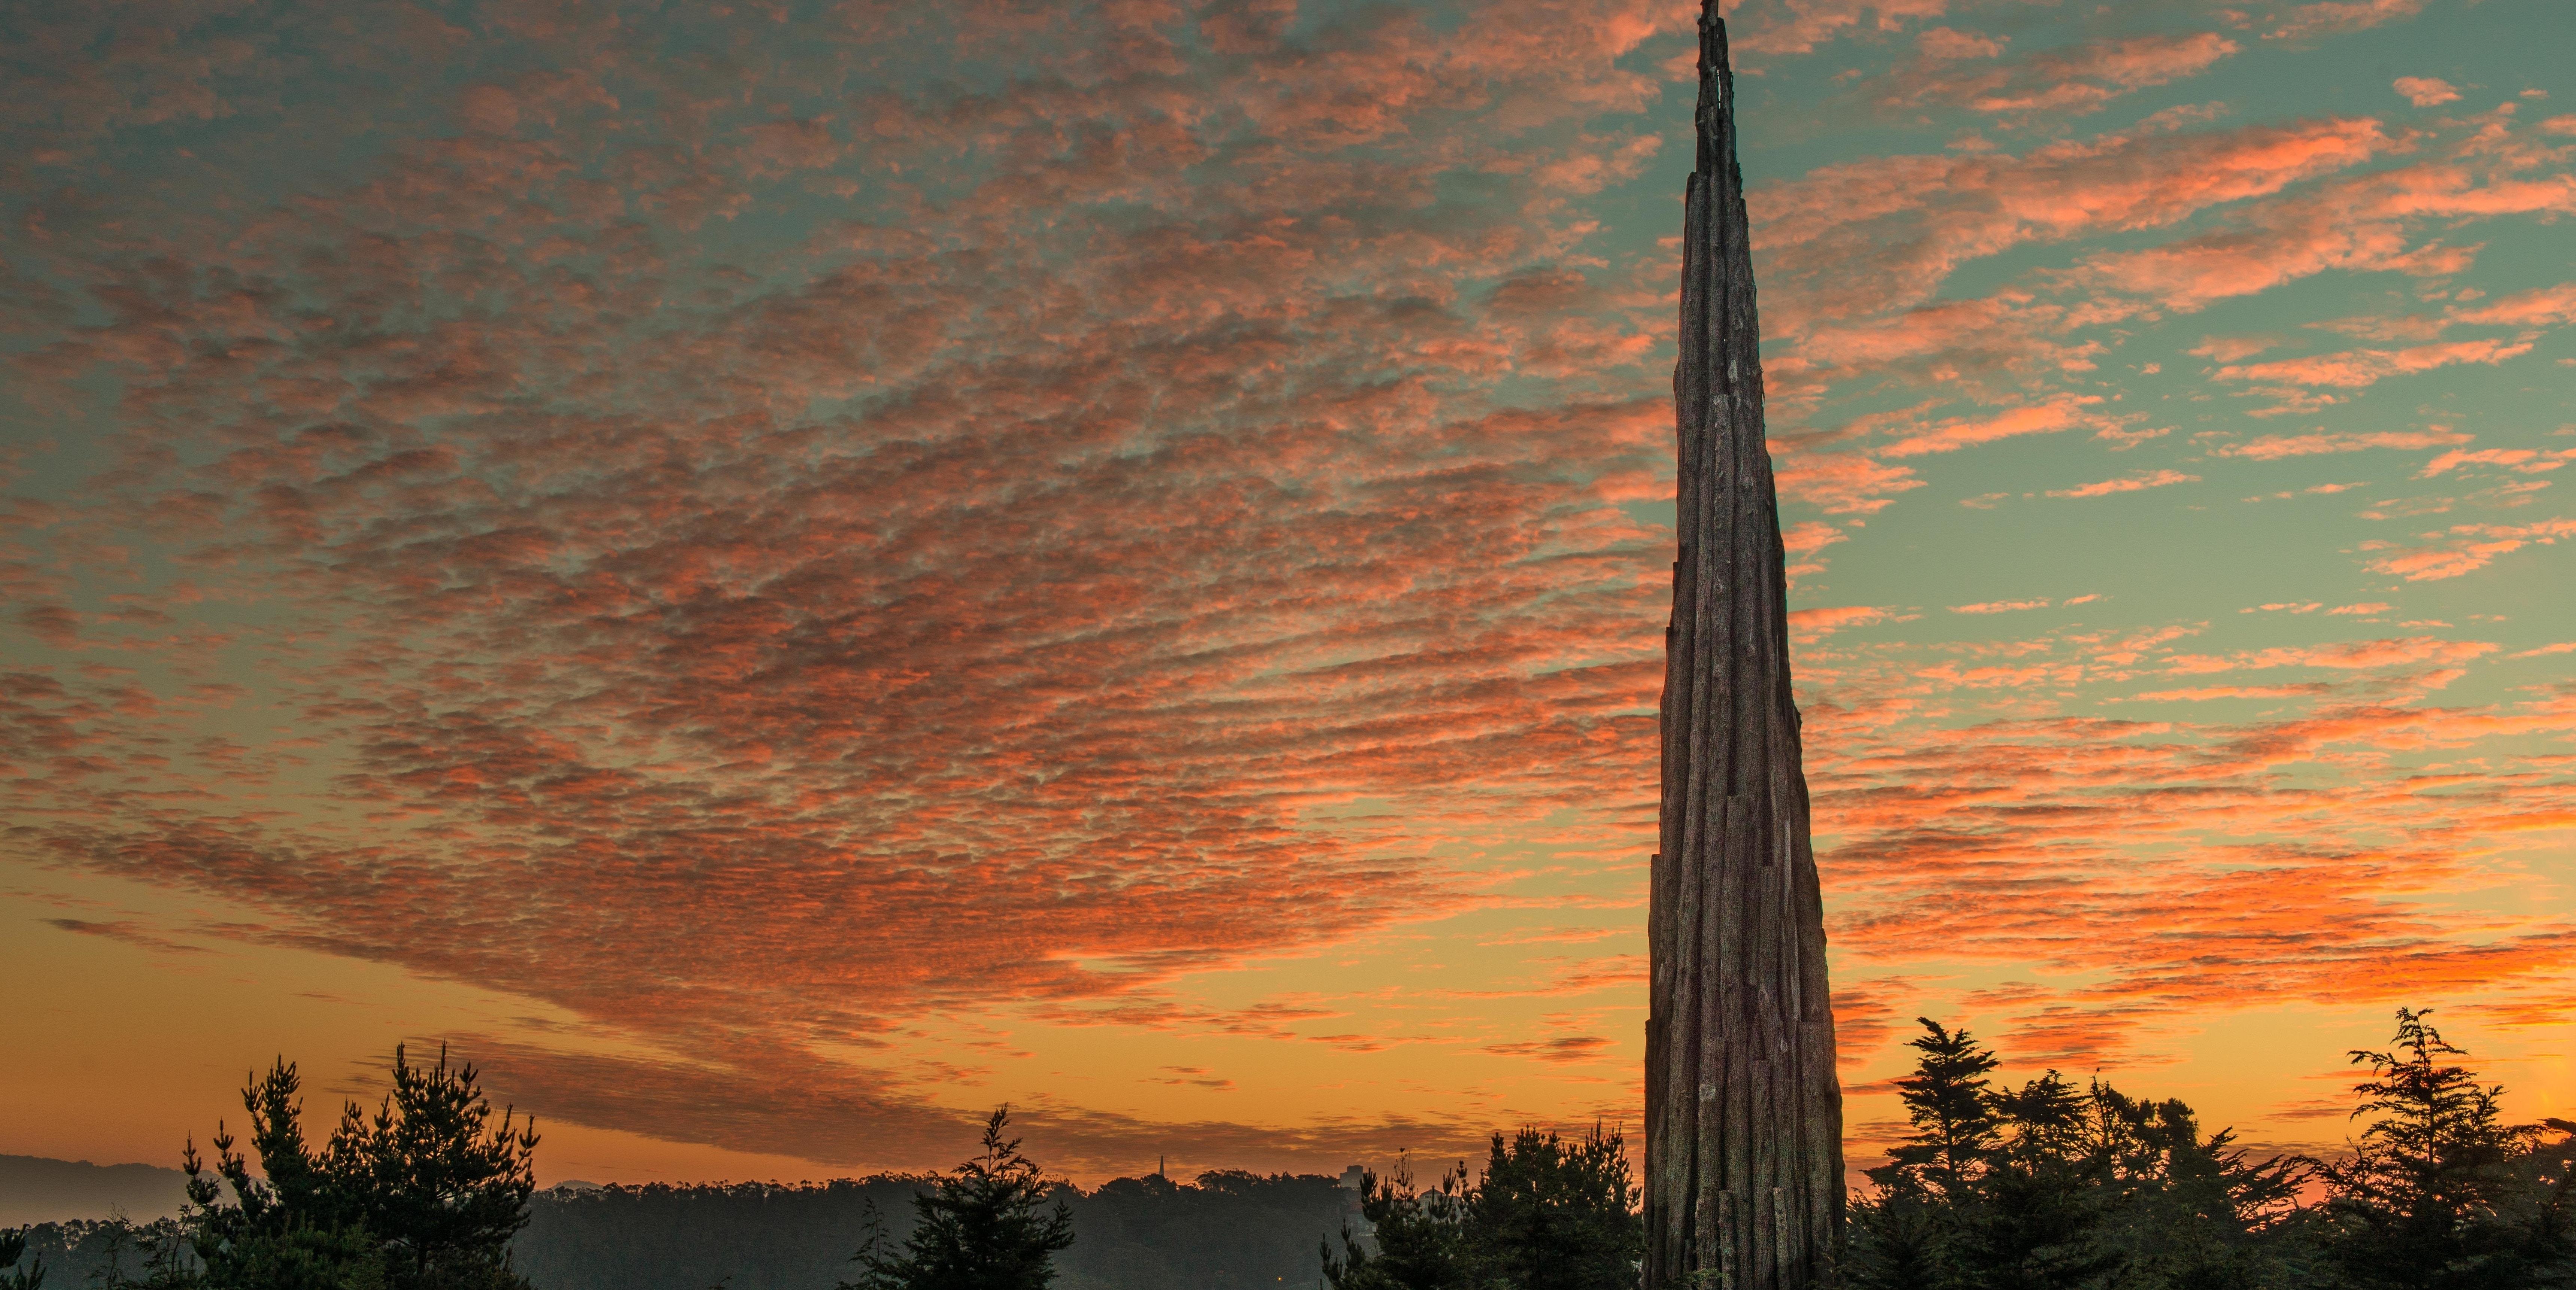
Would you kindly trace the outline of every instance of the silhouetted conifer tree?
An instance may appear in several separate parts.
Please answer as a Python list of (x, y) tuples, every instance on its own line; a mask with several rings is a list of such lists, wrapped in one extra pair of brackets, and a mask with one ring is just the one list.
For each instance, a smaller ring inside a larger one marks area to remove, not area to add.
[(862, 1267), (857, 1280), (841, 1283), (841, 1290), (1045, 1290), (1055, 1276), (1051, 1255), (1074, 1244), (1072, 1216), (1061, 1199), (1049, 1210), (1042, 1207), (1051, 1188), (1038, 1165), (1019, 1152), (1020, 1140), (1003, 1138), (1008, 1107), (995, 1111), (984, 1126), (982, 1155), (961, 1164), (930, 1191), (915, 1198), (915, 1227), (898, 1251), (872, 1207), (865, 1241), (853, 1260)]
[(1465, 1225), (1469, 1205), (1466, 1167), (1463, 1160), (1444, 1173), (1434, 1189), (1417, 1191), (1408, 1157), (1401, 1156), (1393, 1177), (1382, 1178), (1373, 1171), (1363, 1171), (1362, 1212), (1377, 1250), (1372, 1252), (1346, 1227), (1341, 1234), (1344, 1255), (1336, 1260), (1329, 1241), (1321, 1247), (1324, 1276), (1332, 1290), (1469, 1290), (1473, 1285)]
[[(2472, 1071), (2444, 1059), (2467, 1055), (2446, 1042), (2421, 1012), (2400, 1008), (2391, 1051), (2352, 1050), (2351, 1060), (2370, 1067), (2371, 1077), (2355, 1087), (2361, 1101), (2354, 1117), (2371, 1116), (2348, 1159), (2319, 1166), (2328, 1191), (2324, 1247), (2330, 1265), (2346, 1286), (2399, 1290), (2504, 1290), (2566, 1282), (2570, 1271), (2568, 1143), (2544, 1151), (2542, 1126), (2508, 1126), (2500, 1109), (2501, 1086), (2481, 1086)], [(2551, 1121), (2562, 1134), (2576, 1134), (2576, 1125)]]
[(1915, 1134), (1891, 1152), (1891, 1178), (1938, 1196), (1961, 1197), (1969, 1183), (1981, 1175), (1999, 1138), (1998, 1115), (1988, 1076), (1999, 1063), (1994, 1053), (1975, 1042), (1964, 1029), (1950, 1032), (1928, 1018), (1917, 1018), (1927, 1034), (1908, 1042), (1921, 1054), (1914, 1075), (1895, 1081)]
[(1483, 1176), (1467, 1200), (1464, 1226), (1472, 1271), (1478, 1285), (1516, 1290), (1633, 1290), (1645, 1248), (1639, 1193), (1620, 1133), (1604, 1134), (1597, 1123), (1588, 1137), (1567, 1141), (1526, 1126), (1508, 1141), (1496, 1132)]
[(301, 1128), (300, 1080), (294, 1065), (279, 1058), (268, 1074), (247, 1084), (242, 1093), (262, 1177), (256, 1178), (221, 1124), (212, 1140), (217, 1156), (210, 1172), (190, 1141), (182, 1158), (189, 1180), (185, 1227), (212, 1290), (378, 1290), (516, 1290), (526, 1283), (508, 1269), (508, 1242), (526, 1222), (537, 1134), (505, 1109), (496, 1119), (472, 1066), (452, 1067), (443, 1048), (436, 1066), (412, 1066), (398, 1045), (391, 1089), (372, 1116), (348, 1103), (332, 1138), (318, 1151), (309, 1145)]
[(2080, 1091), (2053, 1070), (2015, 1090), (1992, 1087), (1996, 1056), (1967, 1035), (1922, 1018), (1916, 1071), (1896, 1083), (1914, 1131), (1871, 1176), (1877, 1192), (1853, 1204), (1847, 1279), (1857, 1290), (2001, 1290), (2091, 1287), (2252, 1290), (2281, 1283), (2291, 1273), (2274, 1240), (2294, 1217), (2304, 1163), (2284, 1158), (2250, 1164), (2226, 1132), (2203, 1138), (2189, 1108), (2178, 1101), (2137, 1102), (2097, 1079)]
[(2115, 1270), (2125, 1259), (2096, 1238), (2105, 1217), (2105, 1162), (2087, 1148), (2085, 1097), (2053, 1070), (2015, 1090), (1991, 1097), (2002, 1134), (1984, 1153), (1983, 1166), (1967, 1184), (1951, 1225), (1948, 1255), (1954, 1263), (1977, 1270), (1979, 1284), (1987, 1290), (2075, 1290)]
[[(0, 1290), (41, 1290), (45, 1272), (41, 1258), (27, 1260), (29, 1229), (22, 1227), (0, 1232)], [(30, 1265), (24, 1269), (18, 1266), (23, 1260)]]
[(1464, 1161), (1445, 1172), (1434, 1190), (1416, 1191), (1407, 1159), (1390, 1180), (1363, 1173), (1362, 1211), (1371, 1228), (1375, 1252), (1346, 1229), (1338, 1260), (1327, 1242), (1322, 1252), (1325, 1277), (1333, 1290), (1628, 1290), (1636, 1284), (1645, 1243), (1638, 1189), (1621, 1135), (1596, 1127), (1587, 1137), (1572, 1140), (1526, 1127), (1508, 1139), (1495, 1133), (1483, 1176), (1471, 1185)]
[(517, 1127), (513, 1109), (504, 1109), (497, 1122), (471, 1063), (452, 1069), (443, 1045), (437, 1066), (411, 1066), (399, 1045), (392, 1073), (394, 1086), (371, 1117), (350, 1103), (326, 1150), (325, 1166), (356, 1202), (358, 1222), (386, 1243), (395, 1284), (435, 1284), (442, 1290), (521, 1284), (507, 1269), (509, 1240), (526, 1224), (528, 1201), (534, 1190), (533, 1152), (539, 1140), (532, 1121)]
[(2088, 1150), (2103, 1162), (2104, 1239), (2122, 1252), (2133, 1278), (2145, 1285), (2253, 1289), (2282, 1283), (2290, 1268), (2277, 1251), (2300, 1217), (2298, 1194), (2309, 1173), (2310, 1163), (2292, 1156), (2252, 1162), (2227, 1129), (2203, 1139), (2191, 1108), (2178, 1100), (2134, 1101), (2097, 1079), (2088, 1091)]
[(1952, 1283), (1948, 1253), (1958, 1209), (1972, 1199), (1971, 1186), (1980, 1180), (1999, 1138), (1996, 1109), (1988, 1077), (1999, 1061), (1964, 1030), (1950, 1031), (1928, 1018), (1917, 1018), (1926, 1033), (1908, 1042), (1919, 1054), (1914, 1073), (1895, 1082), (1914, 1132), (1892, 1150), (1890, 1162), (1868, 1172), (1878, 1194), (1856, 1200), (1850, 1208), (1849, 1277), (1864, 1290), (1938, 1290)]

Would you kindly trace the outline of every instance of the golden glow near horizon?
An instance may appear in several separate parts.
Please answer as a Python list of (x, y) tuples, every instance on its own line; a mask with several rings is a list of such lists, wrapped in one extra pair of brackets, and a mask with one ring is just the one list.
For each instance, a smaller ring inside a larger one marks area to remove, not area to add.
[[(166, 1164), (238, 1109), (242, 1073), (283, 1053), (311, 1075), (316, 1115), (377, 1085), (394, 1043), (451, 1044), (544, 1129), (541, 1180), (789, 1179), (952, 1164), (991, 1105), (1012, 1103), (1040, 1160), (1074, 1178), (1448, 1158), (1515, 1124), (1635, 1123), (1671, 489), (1670, 339), (1690, 88), (1690, 5), (1509, 0), (1484, 6), (847, 6), (758, 21), (710, 12), (553, 16), (541, 9), (12, 10), (0, 411), (0, 966), (33, 1055), (0, 1071), (0, 1153)], [(2428, 1006), (2525, 1119), (2576, 1108), (2576, 541), (2576, 256), (2576, 38), (2551, 0), (2045, 7), (1753, 0), (1732, 9), (1806, 734), (1857, 1164), (1890, 1136), (1912, 1017), (1967, 1023), (2009, 1060), (2183, 1098), (2259, 1147), (2331, 1149), (2348, 1107), (2344, 1050), (2383, 1042), (2395, 1005)]]

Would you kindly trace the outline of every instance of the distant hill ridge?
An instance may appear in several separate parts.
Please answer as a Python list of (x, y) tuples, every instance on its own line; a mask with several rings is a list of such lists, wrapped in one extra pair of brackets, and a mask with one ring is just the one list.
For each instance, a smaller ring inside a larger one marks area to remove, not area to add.
[[(513, 1247), (513, 1262), (541, 1290), (700, 1290), (721, 1280), (729, 1290), (826, 1290), (847, 1275), (872, 1203), (897, 1237), (909, 1232), (913, 1196), (927, 1178), (881, 1175), (821, 1183), (561, 1185), (537, 1193), (528, 1226)], [(1184, 1185), (1159, 1176), (1117, 1179), (1090, 1191), (1058, 1189), (1075, 1216), (1076, 1244), (1056, 1259), (1058, 1290), (1312, 1290), (1321, 1282), (1318, 1246), (1345, 1226), (1360, 1227), (1356, 1192), (1328, 1176), (1217, 1171)], [(177, 1212), (184, 1175), (173, 1169), (0, 1156), (0, 1198), (12, 1207), (0, 1224), (41, 1223), (33, 1246), (49, 1266), (48, 1284), (79, 1285), (107, 1243), (90, 1222), (118, 1208), (137, 1223)]]
[(177, 1169), (138, 1163), (104, 1165), (31, 1156), (0, 1155), (0, 1227), (40, 1222), (106, 1218), (120, 1212), (137, 1223), (177, 1214), (184, 1197), (185, 1175)]

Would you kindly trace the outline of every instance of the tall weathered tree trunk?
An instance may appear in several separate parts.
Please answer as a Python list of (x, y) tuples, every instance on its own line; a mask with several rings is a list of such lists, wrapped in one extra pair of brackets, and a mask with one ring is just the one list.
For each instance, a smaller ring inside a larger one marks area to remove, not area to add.
[(1754, 288), (1734, 124), (1735, 101), (1724, 26), (1713, 0), (1703, 0), (1696, 170), (1689, 180), (1676, 389), (1679, 458), (1678, 551), (1662, 713), (1661, 837), (1651, 879), (1645, 1290), (1795, 1290), (1835, 1285), (1844, 1214), (1841, 1112), (1819, 890), (1788, 659), (1783, 549), (1764, 423)]

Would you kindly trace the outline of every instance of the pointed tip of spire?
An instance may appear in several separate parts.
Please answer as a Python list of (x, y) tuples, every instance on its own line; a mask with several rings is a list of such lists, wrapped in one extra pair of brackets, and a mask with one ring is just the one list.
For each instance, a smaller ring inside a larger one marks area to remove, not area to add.
[(1700, 99), (1704, 105), (1731, 98), (1731, 65), (1728, 36), (1720, 0), (1703, 0), (1698, 24), (1699, 48)]
[(1728, 37), (1720, 0), (1702, 0), (1699, 28), (1699, 90), (1695, 117), (1700, 137), (1698, 172), (1707, 173), (1717, 164), (1732, 164), (1734, 143), (1731, 117), (1735, 107)]

